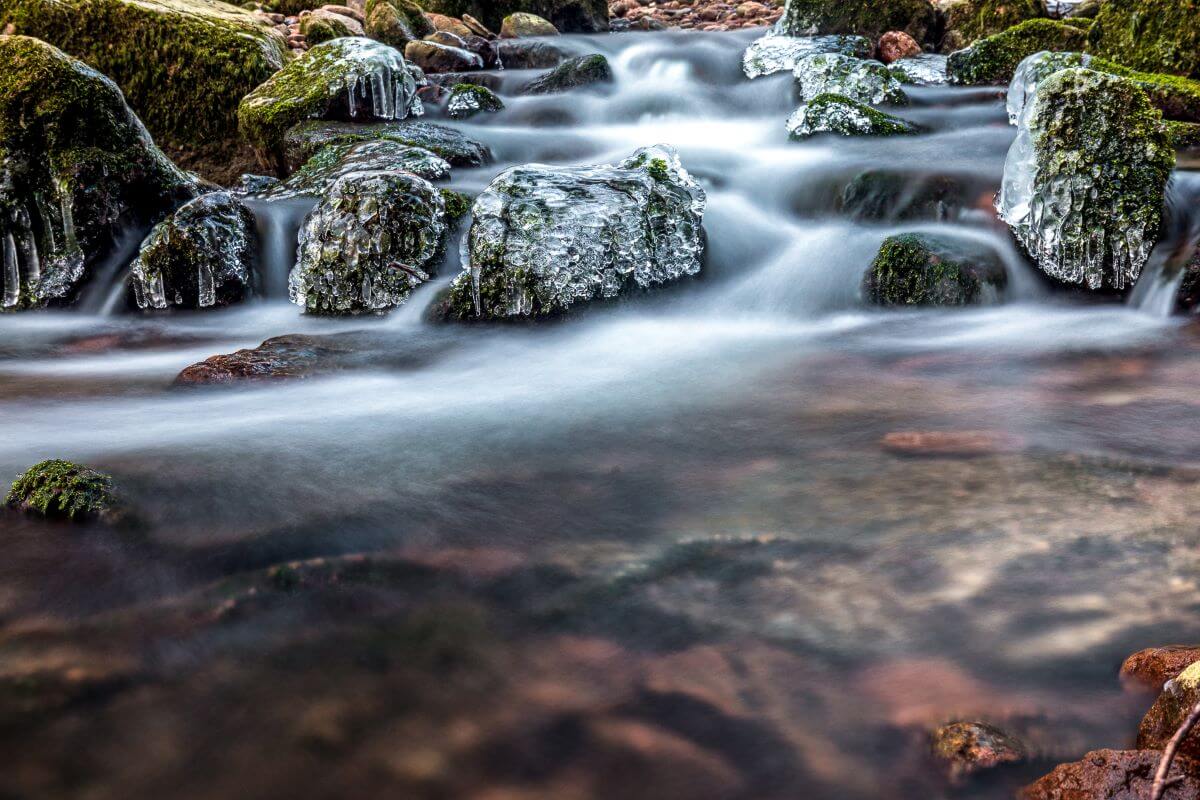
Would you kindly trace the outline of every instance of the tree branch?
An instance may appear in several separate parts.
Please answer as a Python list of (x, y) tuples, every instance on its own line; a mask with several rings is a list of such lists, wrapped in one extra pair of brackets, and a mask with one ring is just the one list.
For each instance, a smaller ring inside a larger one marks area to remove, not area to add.
[(1173, 781), (1168, 781), (1167, 777), (1172, 763), (1180, 745), (1200, 719), (1200, 702), (1197, 702), (1165, 748), (1155, 774), (1150, 800), (1161, 800), (1163, 794)]

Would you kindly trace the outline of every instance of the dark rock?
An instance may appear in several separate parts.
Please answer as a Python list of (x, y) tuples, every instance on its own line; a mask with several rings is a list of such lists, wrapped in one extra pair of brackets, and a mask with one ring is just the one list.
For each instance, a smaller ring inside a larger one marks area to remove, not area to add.
[[(1018, 800), (1147, 800), (1161, 756), (1158, 750), (1097, 750), (1088, 753), (1079, 761), (1060, 765), (1047, 775), (1020, 791)], [(1164, 800), (1194, 800), (1200, 796), (1200, 764), (1187, 757), (1176, 757), (1171, 774), (1182, 779), (1169, 787), (1162, 796)]]
[(336, 368), (339, 358), (351, 351), (348, 346), (340, 343), (333, 337), (317, 337), (301, 335), (287, 335), (268, 339), (257, 347), (237, 351), (231, 354), (216, 355), (185, 368), (175, 379), (175, 384), (180, 386), (217, 385), (245, 381), (258, 381), (305, 378)]
[(111, 477), (65, 460), (53, 459), (41, 462), (31, 467), (14, 482), (7, 496), (6, 503), (8, 507), (48, 517), (80, 522), (93, 520), (112, 521), (120, 512), (122, 505), (115, 492)]
[(405, 48), (405, 57), (426, 72), (430, 73), (447, 72), (460, 72), (483, 68), (484, 64), (482, 57), (463, 48), (441, 44), (429, 41), (412, 41)]
[(328, 145), (377, 140), (387, 140), (429, 150), (444, 159), (452, 166), (479, 166), (490, 161), (490, 153), (486, 146), (468, 137), (451, 127), (420, 121), (410, 121), (395, 123), (355, 124), (327, 121), (313, 121), (299, 124), (287, 132), (284, 144), (287, 162), (290, 168), (297, 169)]
[(1006, 275), (1003, 265), (994, 252), (966, 247), (962, 241), (928, 234), (912, 233), (888, 237), (864, 276), (862, 292), (867, 303), (884, 306), (953, 306), (979, 304), (995, 298), (1006, 284)]
[(855, 220), (884, 221), (922, 219), (942, 221), (953, 218), (970, 200), (968, 191), (959, 180), (943, 175), (911, 175), (885, 170), (872, 170), (858, 174), (845, 188), (840, 199), (840, 210)]
[(563, 63), (549, 72), (536, 78), (524, 87), (524, 92), (528, 94), (546, 94), (564, 92), (575, 88), (602, 83), (612, 83), (613, 75), (606, 58), (599, 54), (574, 58)]
[(567, 52), (556, 45), (545, 41), (523, 40), (502, 40), (497, 43), (500, 58), (506, 69), (543, 69), (555, 67), (567, 57)]
[(952, 723), (937, 729), (931, 736), (931, 745), (934, 756), (945, 764), (951, 779), (958, 780), (978, 771), (1003, 764), (1021, 762), (1027, 758), (1026, 747), (1018, 740), (1000, 729), (985, 723), (964, 721)]

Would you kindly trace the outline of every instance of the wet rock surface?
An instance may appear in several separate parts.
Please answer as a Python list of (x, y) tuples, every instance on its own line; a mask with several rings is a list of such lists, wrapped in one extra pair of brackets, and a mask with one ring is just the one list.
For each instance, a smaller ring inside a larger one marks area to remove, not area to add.
[[(1154, 750), (1097, 750), (1089, 753), (1079, 761), (1059, 766), (1048, 775), (1021, 791), (1019, 800), (1140, 800), (1148, 798), (1161, 753)], [(1177, 757), (1172, 775), (1180, 778), (1162, 794), (1163, 800), (1185, 800), (1200, 795), (1200, 763), (1184, 757)]]
[(369, 171), (407, 172), (430, 181), (446, 178), (450, 172), (450, 164), (429, 150), (389, 139), (382, 138), (373, 140), (345, 141), (326, 145), (318, 151), (286, 180), (267, 187), (258, 196), (269, 199), (282, 199), (304, 195), (316, 197), (324, 195), (339, 178), (356, 172)]
[(844, 136), (886, 136), (915, 134), (918, 130), (915, 125), (862, 103), (838, 94), (826, 93), (817, 96), (799, 107), (787, 121), (786, 126), (792, 139), (803, 139), (824, 134)]
[(870, 58), (874, 46), (868, 37), (850, 35), (840, 35), (801, 37), (784, 36), (771, 33), (753, 42), (744, 52), (742, 61), (744, 74), (751, 79), (783, 71), (792, 71), (800, 60), (811, 55), (823, 53), (835, 53), (861, 59)]
[(1167, 645), (1143, 649), (1129, 656), (1121, 665), (1120, 675), (1123, 680), (1157, 691), (1161, 691), (1165, 683), (1177, 677), (1186, 668), (1200, 660), (1200, 645)]
[(554, 94), (578, 88), (613, 82), (612, 70), (604, 56), (597, 54), (589, 56), (583, 56), (566, 61), (547, 73), (536, 78), (524, 86), (523, 92), (527, 94)]
[(816, 54), (800, 58), (792, 71), (804, 101), (808, 102), (823, 94), (836, 94), (867, 105), (906, 105), (908, 100), (901, 85), (887, 68), (877, 61), (859, 59), (839, 54)]
[(315, 121), (300, 124), (289, 130), (284, 139), (286, 162), (292, 170), (298, 169), (324, 148), (330, 146), (384, 140), (423, 149), (435, 154), (453, 166), (479, 166), (490, 161), (490, 153), (485, 145), (448, 126), (420, 121), (408, 121), (397, 123), (353, 124), (342, 122), (323, 122)]
[(1007, 283), (1007, 275), (997, 254), (969, 243), (929, 234), (902, 234), (888, 237), (865, 274), (862, 289), (865, 302), (881, 306), (958, 306), (994, 302)]
[(931, 735), (931, 746), (935, 758), (945, 763), (951, 779), (960, 780), (973, 773), (1000, 765), (1021, 762), (1028, 757), (1025, 746), (1018, 740), (999, 728), (982, 722), (955, 722), (939, 728)]
[(351, 346), (334, 338), (299, 335), (287, 335), (269, 339), (254, 348), (240, 350), (230, 354), (216, 355), (184, 369), (175, 379), (175, 386), (219, 385), (236, 383), (304, 378), (330, 371), (338, 367), (340, 359), (353, 351)]

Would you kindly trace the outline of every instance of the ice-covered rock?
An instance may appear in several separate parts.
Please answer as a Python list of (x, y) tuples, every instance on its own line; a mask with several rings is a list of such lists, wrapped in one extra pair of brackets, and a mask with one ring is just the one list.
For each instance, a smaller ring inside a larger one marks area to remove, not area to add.
[(139, 254), (132, 265), (130, 278), (137, 304), (141, 309), (165, 309), (169, 307), (202, 308), (233, 303), (241, 300), (252, 292), (255, 239), (254, 216), (230, 192), (210, 192), (187, 203), (155, 227), (143, 242)]
[(859, 102), (874, 105), (883, 104), (902, 105), (907, 103), (907, 98), (900, 83), (882, 63), (834, 53), (805, 56), (796, 63), (793, 73), (804, 101), (810, 101), (823, 94), (837, 94)]
[(927, 42), (937, 26), (937, 14), (932, 3), (927, 0), (787, 0), (783, 15), (775, 26), (778, 33), (793, 36), (806, 36), (816, 34), (858, 34), (876, 40), (887, 31), (903, 31), (919, 42)]
[(701, 223), (706, 200), (702, 188), (684, 168), (673, 149), (662, 145), (639, 150), (617, 165), (566, 167), (533, 164), (507, 169), (476, 199), (464, 257), (464, 271), (453, 281), (445, 309), (451, 319), (498, 319), (547, 316), (561, 313), (581, 303), (618, 297), (657, 286), (700, 272), (704, 241)]
[(867, 105), (837, 94), (823, 94), (802, 105), (788, 118), (786, 126), (791, 138), (802, 139), (821, 134), (835, 134), (845, 136), (869, 135), (878, 136), (912, 134), (918, 132), (917, 127), (907, 121), (874, 109)]
[(433, 275), (446, 231), (443, 195), (425, 179), (405, 172), (368, 171), (352, 173), (338, 179), (306, 219), (300, 231), (297, 259), (289, 280), (290, 299), (310, 313), (338, 315), (386, 311), (404, 302), (415, 288)]
[(495, 112), (504, 108), (503, 102), (489, 89), (483, 86), (466, 83), (458, 83), (452, 89), (447, 104), (447, 112), (450, 117), (456, 119), (462, 119), (470, 117), (480, 112)]
[(1082, 68), (1061, 69), (1042, 81), (1020, 116), (1017, 136), (1008, 153), (997, 211), (1044, 273), (1062, 282), (1122, 290), (1136, 281), (1161, 230), (1165, 188), (1176, 159), (1160, 115), (1134, 81)]
[(334, 121), (313, 121), (302, 123), (289, 130), (284, 138), (283, 148), (287, 167), (297, 170), (328, 145), (380, 140), (392, 141), (431, 151), (448, 162), (452, 166), (479, 166), (490, 161), (490, 152), (486, 146), (453, 128), (423, 121), (407, 120), (399, 122), (356, 124)]
[(445, 160), (428, 150), (385, 139), (330, 144), (321, 149), (284, 182), (270, 187), (261, 194), (264, 198), (279, 199), (303, 195), (321, 196), (341, 177), (355, 172), (372, 171), (407, 172), (429, 180), (439, 180), (448, 177), (451, 167)]
[(239, 127), (264, 164), (283, 173), (282, 140), (288, 129), (307, 119), (336, 119), (360, 121), (397, 120), (423, 114), (423, 108), (413, 73), (399, 51), (385, 44), (361, 37), (345, 37), (331, 40), (312, 47), (301, 57), (291, 62), (244, 98), (239, 106)]
[(891, 73), (900, 83), (922, 86), (943, 85), (948, 83), (947, 61), (948, 57), (944, 55), (929, 53), (923, 53), (918, 55), (905, 57), (892, 62), (889, 67)]
[(751, 79), (784, 71), (792, 71), (799, 60), (805, 56), (822, 53), (837, 53), (858, 58), (868, 58), (873, 54), (874, 45), (868, 37), (853, 35), (835, 35), (794, 37), (770, 33), (750, 44), (743, 54), (742, 65), (745, 75)]
[(1062, 69), (1073, 67), (1089, 67), (1092, 57), (1084, 53), (1041, 51), (1023, 59), (1016, 69), (1007, 93), (1006, 107), (1010, 124), (1017, 125), (1029, 99), (1033, 96), (1039, 82)]

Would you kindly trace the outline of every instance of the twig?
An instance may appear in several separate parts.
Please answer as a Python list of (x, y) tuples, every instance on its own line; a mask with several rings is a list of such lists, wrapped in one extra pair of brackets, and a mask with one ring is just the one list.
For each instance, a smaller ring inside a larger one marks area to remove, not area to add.
[(1200, 702), (1197, 702), (1179, 728), (1168, 743), (1164, 750), (1155, 774), (1150, 800), (1160, 800), (1167, 787), (1176, 781), (1167, 781), (1167, 775), (1179, 747), (1200, 719)]

